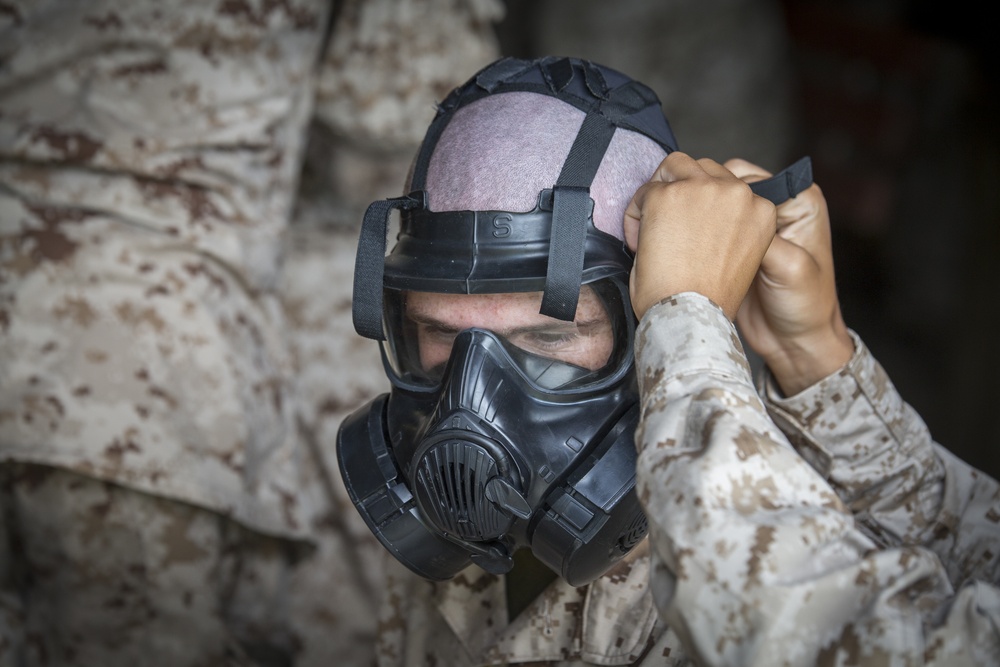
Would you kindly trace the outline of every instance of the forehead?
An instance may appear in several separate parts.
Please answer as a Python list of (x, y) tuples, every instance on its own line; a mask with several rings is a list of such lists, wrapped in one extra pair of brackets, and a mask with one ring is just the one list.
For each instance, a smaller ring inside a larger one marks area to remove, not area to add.
[[(409, 318), (417, 320), (442, 324), (458, 330), (475, 327), (497, 330), (525, 327), (568, 325), (568, 323), (539, 313), (542, 297), (542, 292), (487, 294), (451, 294), (420, 292), (409, 292), (406, 297), (406, 311)], [(607, 315), (600, 300), (591, 288), (584, 286), (581, 290), (576, 316), (578, 322), (606, 319)]]

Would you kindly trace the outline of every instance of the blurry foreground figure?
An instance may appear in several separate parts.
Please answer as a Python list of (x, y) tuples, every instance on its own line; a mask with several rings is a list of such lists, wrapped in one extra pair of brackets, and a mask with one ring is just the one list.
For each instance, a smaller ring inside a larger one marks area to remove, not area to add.
[[(370, 374), (350, 374), (358, 355), (346, 340), (326, 340), (324, 360), (308, 342), (320, 327), (333, 339), (340, 335), (324, 323), (326, 298), (340, 305), (350, 296), (330, 289), (285, 319), (295, 290), (316, 284), (339, 285), (322, 263), (296, 260), (300, 246), (285, 246), (310, 118), (339, 118), (331, 100), (354, 105), (344, 45), (326, 46), (327, 39), (383, 45), (399, 24), (439, 10), (442, 2), (342, 2), (303, 0), (282, 3), (106, 2), (4, 2), (0, 22), (0, 665), (213, 665), (364, 664), (372, 660), (378, 570), (374, 541), (348, 504), (331, 453), (318, 446), (321, 415), (347, 409), (375, 388)], [(367, 127), (370, 142), (404, 143), (395, 117), (432, 116), (434, 93), (496, 55), (487, 27), (502, 11), (496, 2), (447, 3), (447, 17), (427, 28), (427, 39), (403, 48), (368, 48), (368, 69), (364, 96), (411, 64), (420, 65), (421, 85), (381, 96), (380, 127)], [(337, 383), (321, 400), (294, 374), (299, 363)], [(325, 259), (349, 274), (351, 257), (333, 254)]]

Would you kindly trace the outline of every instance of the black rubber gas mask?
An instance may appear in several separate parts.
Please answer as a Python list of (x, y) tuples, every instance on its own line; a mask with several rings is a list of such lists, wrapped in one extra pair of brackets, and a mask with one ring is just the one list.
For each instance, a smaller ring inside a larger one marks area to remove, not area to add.
[[(578, 59), (548, 58), (530, 61), (506, 58), (484, 69), (443, 101), (416, 158), (410, 195), (373, 203), (366, 212), (356, 259), (353, 311), (355, 328), (361, 335), (381, 341), (382, 359), (393, 389), (353, 413), (341, 425), (336, 446), (341, 472), (351, 500), (377, 538), (400, 562), (427, 580), (448, 580), (473, 563), (497, 575), (511, 570), (515, 550), (525, 548), (574, 587), (601, 576), (645, 537), (647, 524), (635, 493), (635, 431), (639, 413), (633, 354), (635, 321), (626, 289), (633, 258), (623, 241), (595, 228), (589, 187), (617, 128), (643, 133), (669, 153), (677, 146), (654, 92), (618, 72)], [(541, 192), (533, 211), (430, 211), (424, 186), (429, 158), (454, 111), (482, 97), (511, 91), (526, 91), (555, 96), (587, 113), (556, 183)], [(775, 202), (788, 198), (811, 181), (807, 161), (754, 188)], [(473, 317), (485, 294), (499, 307), (535, 298), (527, 323)], [(401, 211), (397, 244), (385, 255), (389, 216), (394, 209)]]
[[(345, 421), (340, 434), (339, 453), (344, 480), (360, 511), (385, 546), (409, 568), (430, 580), (448, 579), (473, 562), (498, 575), (511, 569), (513, 551), (524, 547), (573, 585), (582, 585), (601, 575), (646, 535), (646, 519), (636, 499), (634, 434), (638, 411), (632, 352), (634, 324), (624, 282), (619, 275), (583, 287), (580, 312), (589, 315), (585, 321), (527, 328), (443, 330), (433, 314), (437, 296), (452, 309), (467, 296), (420, 293), (420, 303), (433, 307), (411, 312), (412, 293), (387, 291), (385, 361), (394, 389)], [(530, 301), (513, 294), (517, 306)], [(447, 362), (436, 363), (447, 346)]]

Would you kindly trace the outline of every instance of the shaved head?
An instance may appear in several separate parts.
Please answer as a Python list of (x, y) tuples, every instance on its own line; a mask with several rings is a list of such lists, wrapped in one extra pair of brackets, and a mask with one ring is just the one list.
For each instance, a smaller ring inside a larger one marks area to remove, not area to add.
[[(429, 163), (426, 180), (430, 209), (436, 211), (461, 210), (501, 210), (520, 212), (532, 210), (537, 202), (539, 191), (554, 186), (585, 116), (583, 111), (550, 96), (527, 92), (511, 92), (488, 96), (458, 110), (440, 137)], [(635, 191), (646, 182), (666, 155), (666, 151), (655, 142), (641, 134), (617, 128), (590, 189), (595, 204), (594, 221), (596, 228), (623, 239), (623, 218), (625, 210)]]

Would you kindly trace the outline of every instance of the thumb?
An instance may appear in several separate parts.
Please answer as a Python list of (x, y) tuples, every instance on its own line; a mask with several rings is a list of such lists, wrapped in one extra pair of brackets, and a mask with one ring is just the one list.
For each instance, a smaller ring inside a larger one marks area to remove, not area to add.
[(763, 180), (774, 175), (772, 173), (760, 166), (743, 159), (737, 158), (733, 158), (725, 161), (724, 166), (735, 175), (745, 182), (750, 183)]
[(803, 284), (815, 274), (820, 268), (810, 253), (795, 243), (784, 238), (775, 234), (761, 263), (759, 274), (760, 278), (766, 287), (792, 287), (798, 284)]

